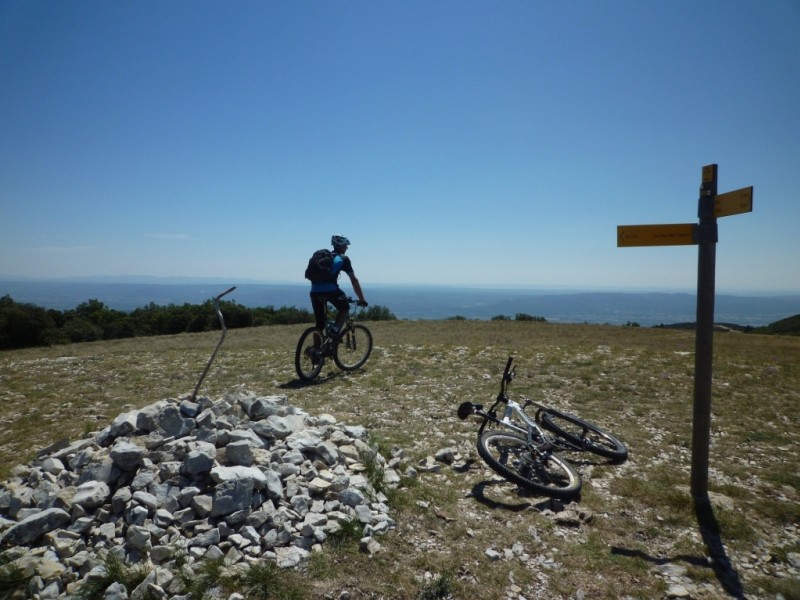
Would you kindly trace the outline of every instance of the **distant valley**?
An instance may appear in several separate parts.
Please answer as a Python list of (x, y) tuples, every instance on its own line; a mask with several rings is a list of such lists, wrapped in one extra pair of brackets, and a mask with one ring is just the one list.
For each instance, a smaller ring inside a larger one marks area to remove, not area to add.
[[(518, 314), (542, 317), (551, 322), (584, 323), (621, 325), (636, 323), (644, 327), (692, 322), (696, 320), (696, 297), (689, 293), (641, 292), (573, 292), (514, 289), (432, 286), (367, 286), (365, 292), (370, 303), (388, 307), (399, 319), (426, 319), (435, 320), (459, 317), (470, 319), (488, 319), (501, 315), (513, 318)], [(154, 303), (158, 305), (179, 304), (201, 304), (235, 284), (229, 282), (179, 283), (134, 283), (27, 281), (0, 280), (0, 296), (9, 295), (16, 301), (59, 310), (68, 310), (90, 299), (98, 300), (111, 308), (128, 311)], [(772, 296), (746, 296), (718, 294), (715, 301), (715, 321), (754, 327), (765, 325), (800, 313), (800, 295)], [(226, 298), (248, 307), (271, 306), (309, 307), (308, 286), (300, 284), (276, 284), (244, 283)]]

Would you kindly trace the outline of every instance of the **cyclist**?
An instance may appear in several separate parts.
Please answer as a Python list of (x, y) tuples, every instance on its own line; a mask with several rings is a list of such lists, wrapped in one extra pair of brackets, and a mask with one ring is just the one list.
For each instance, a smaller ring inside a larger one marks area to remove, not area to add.
[(315, 317), (316, 328), (324, 334), (327, 308), (328, 301), (338, 310), (337, 318), (330, 334), (337, 338), (348, 315), (349, 309), (349, 304), (347, 296), (337, 283), (340, 272), (346, 273), (358, 298), (358, 306), (364, 307), (368, 306), (359, 282), (353, 270), (350, 259), (346, 254), (350, 242), (344, 235), (332, 235), (331, 244), (333, 248), (333, 262), (329, 274), (324, 281), (312, 283), (310, 294), (311, 302)]

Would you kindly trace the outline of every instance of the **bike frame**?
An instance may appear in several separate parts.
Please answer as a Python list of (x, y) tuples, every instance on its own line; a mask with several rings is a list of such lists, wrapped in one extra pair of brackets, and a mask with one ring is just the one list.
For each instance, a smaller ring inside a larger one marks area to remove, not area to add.
[[(538, 423), (524, 412), (522, 405), (501, 393), (488, 412), (483, 412), (480, 406), (476, 406), (474, 413), (484, 419), (478, 430), (479, 436), (489, 422), (503, 426), (526, 436), (527, 444), (538, 452), (547, 452), (558, 446), (562, 446), (561, 441), (551, 436), (538, 425)], [(502, 417), (497, 417), (497, 409), (500, 403), (505, 404)], [(518, 417), (525, 426), (521, 425), (513, 421), (514, 416)]]
[[(472, 403), (472, 414), (479, 416), (483, 419), (478, 431), (479, 436), (490, 422), (510, 429), (524, 435), (530, 448), (538, 453), (543, 454), (557, 449), (573, 451), (582, 451), (582, 449), (566, 440), (551, 435), (546, 431), (532, 418), (525, 412), (525, 408), (532, 405), (540, 409), (546, 409), (547, 407), (529, 399), (525, 400), (524, 405), (508, 397), (507, 392), (508, 384), (514, 379), (515, 371), (511, 366), (513, 358), (509, 358), (503, 374), (500, 391), (490, 409), (484, 412), (482, 405)], [(501, 417), (497, 416), (499, 404), (505, 404)], [(523, 423), (524, 427), (512, 419), (516, 416)]]
[[(327, 326), (322, 330), (323, 342), (323, 346), (328, 354), (333, 350), (333, 344), (328, 342), (333, 340), (328, 336), (328, 328)], [(342, 331), (340, 334), (353, 326), (354, 322), (353, 311), (348, 309), (348, 314), (343, 326)], [(326, 302), (326, 325), (328, 322), (328, 316), (330, 312), (329, 305), (331, 303)], [(348, 297), (348, 301), (350, 305), (356, 305), (358, 301), (351, 297)], [(335, 341), (336, 344), (341, 343), (342, 339), (340, 335), (339, 340)]]

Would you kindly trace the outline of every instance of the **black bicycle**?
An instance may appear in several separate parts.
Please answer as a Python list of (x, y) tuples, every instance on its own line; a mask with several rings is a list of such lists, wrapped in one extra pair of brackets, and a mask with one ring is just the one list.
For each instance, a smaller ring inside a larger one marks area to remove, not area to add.
[[(302, 381), (311, 381), (317, 377), (322, 369), (326, 358), (331, 357), (336, 365), (341, 369), (347, 371), (355, 370), (363, 366), (370, 355), (373, 345), (372, 334), (366, 326), (354, 323), (352, 309), (341, 331), (338, 336), (331, 332), (331, 321), (322, 333), (315, 327), (310, 327), (301, 334), (295, 353), (295, 370)], [(349, 304), (357, 304), (356, 299), (348, 298)]]
[[(578, 495), (582, 486), (581, 477), (572, 464), (556, 452), (563, 451), (590, 452), (619, 463), (628, 458), (628, 448), (614, 436), (595, 425), (578, 417), (527, 399), (521, 404), (507, 397), (507, 389), (516, 374), (509, 357), (502, 378), (500, 391), (493, 405), (485, 412), (481, 404), (463, 402), (456, 412), (462, 420), (474, 415), (482, 421), (478, 432), (477, 451), (489, 467), (508, 480), (526, 489), (559, 499), (567, 499)], [(524, 410), (533, 404), (537, 409), (533, 419)], [(500, 428), (485, 429), (489, 422)], [(502, 404), (502, 416), (497, 415)]]

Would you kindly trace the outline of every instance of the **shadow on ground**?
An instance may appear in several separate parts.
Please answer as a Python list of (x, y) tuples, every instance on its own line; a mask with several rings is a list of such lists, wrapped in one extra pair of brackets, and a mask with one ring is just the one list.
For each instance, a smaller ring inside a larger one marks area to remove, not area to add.
[(744, 600), (745, 596), (740, 578), (727, 555), (722, 541), (720, 529), (708, 496), (695, 498), (695, 511), (701, 536), (707, 550), (707, 557), (699, 556), (683, 555), (667, 558), (653, 556), (641, 551), (618, 547), (612, 547), (612, 554), (638, 558), (657, 565), (662, 565), (683, 562), (696, 567), (709, 568), (713, 570), (717, 579), (727, 594), (738, 600)]

